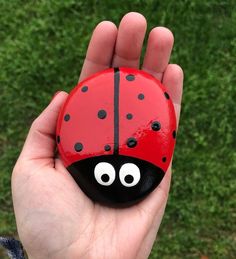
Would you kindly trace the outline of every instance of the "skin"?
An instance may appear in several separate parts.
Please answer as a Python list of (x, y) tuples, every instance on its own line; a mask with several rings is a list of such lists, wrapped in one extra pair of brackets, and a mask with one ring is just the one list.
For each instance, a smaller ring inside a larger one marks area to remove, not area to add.
[[(147, 258), (150, 253), (166, 207), (171, 179), (171, 165), (160, 185), (143, 201), (129, 208), (121, 209), (108, 208), (95, 203), (85, 196), (68, 173), (59, 158), (55, 158), (55, 133), (56, 123), (59, 111), (68, 96), (66, 92), (60, 91), (51, 102), (32, 124), (20, 155), (13, 170), (12, 179), (12, 189), (14, 209), (19, 236), (29, 257), (34, 259), (47, 258), (57, 259), (62, 258), (114, 258)], [(106, 21), (99, 23), (93, 32), (79, 80), (83, 80), (88, 76), (109, 67), (123, 66), (140, 68), (140, 56), (146, 29), (146, 20), (141, 14), (132, 12), (125, 15), (120, 22), (118, 29), (112, 22)], [(155, 76), (165, 85), (174, 104), (177, 122), (179, 119), (183, 80), (183, 71), (178, 65), (168, 64), (174, 40), (173, 34), (165, 27), (154, 27), (149, 34), (147, 47), (142, 69)]]

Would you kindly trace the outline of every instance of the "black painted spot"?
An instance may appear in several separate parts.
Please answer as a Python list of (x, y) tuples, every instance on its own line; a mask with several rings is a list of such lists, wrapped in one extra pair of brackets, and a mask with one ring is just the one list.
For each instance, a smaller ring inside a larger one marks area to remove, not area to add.
[(133, 116), (131, 113), (128, 113), (126, 116), (127, 119), (130, 120), (134, 117)]
[(64, 118), (65, 121), (69, 121), (70, 119), (70, 115), (68, 114), (67, 113), (64, 117)]
[(169, 94), (166, 92), (164, 92), (164, 94), (166, 98), (166, 99), (170, 99)]
[(162, 160), (164, 162), (166, 162), (167, 159), (165, 158), (167, 157), (163, 157)]
[(174, 130), (172, 134), (174, 139), (176, 138), (176, 131)]
[(107, 115), (106, 111), (104, 110), (99, 110), (98, 114), (98, 118), (101, 119), (105, 119)]
[(57, 136), (57, 142), (59, 145), (60, 141), (60, 136)]
[(138, 96), (139, 101), (140, 100), (143, 100), (145, 98), (144, 94), (140, 93)]
[(104, 182), (108, 182), (110, 178), (108, 174), (103, 174), (101, 177), (102, 181)]
[(105, 145), (104, 150), (106, 151), (110, 151), (111, 149), (110, 145)]
[(158, 121), (154, 121), (151, 126), (152, 128), (152, 130), (157, 131), (159, 131), (161, 129), (161, 125)]
[(74, 147), (75, 151), (78, 152), (82, 151), (83, 147), (82, 143), (79, 142), (75, 144)]
[(129, 81), (134, 81), (135, 80), (135, 76), (131, 74), (130, 74), (126, 76), (126, 79)]
[(133, 148), (137, 145), (137, 140), (134, 138), (132, 137), (127, 140), (127, 145), (128, 147)]
[(124, 179), (126, 183), (130, 184), (131, 183), (134, 181), (134, 177), (133, 176), (128, 174), (129, 175), (126, 175)]
[(83, 92), (87, 92), (88, 88), (88, 86), (83, 86), (81, 90)]

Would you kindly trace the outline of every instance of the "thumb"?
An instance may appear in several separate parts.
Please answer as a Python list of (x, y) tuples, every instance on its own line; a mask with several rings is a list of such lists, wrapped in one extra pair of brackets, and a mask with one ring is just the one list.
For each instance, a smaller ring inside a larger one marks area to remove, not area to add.
[(61, 108), (67, 98), (68, 94), (62, 91), (56, 95), (48, 106), (44, 110), (34, 121), (32, 124), (27, 137), (20, 156), (19, 159), (28, 160), (33, 160), (52, 159), (54, 158), (55, 142), (55, 135), (57, 119)]

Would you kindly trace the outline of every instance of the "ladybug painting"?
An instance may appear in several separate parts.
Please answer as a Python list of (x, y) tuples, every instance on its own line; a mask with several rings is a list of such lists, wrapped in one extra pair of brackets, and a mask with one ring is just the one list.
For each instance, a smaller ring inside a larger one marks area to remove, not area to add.
[(120, 67), (122, 68), (110, 68), (96, 74), (79, 83), (70, 93), (59, 115), (56, 133), (58, 151), (65, 166), (71, 175), (83, 191), (94, 201), (113, 206), (127, 206), (139, 201), (156, 188), (163, 178), (172, 158), (176, 137), (176, 119), (173, 104), (164, 86), (157, 79), (145, 72), (137, 69)]

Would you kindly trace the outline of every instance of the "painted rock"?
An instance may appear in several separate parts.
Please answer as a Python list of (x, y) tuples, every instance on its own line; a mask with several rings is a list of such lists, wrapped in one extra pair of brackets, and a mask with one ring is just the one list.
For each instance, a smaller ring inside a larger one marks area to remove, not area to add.
[(111, 68), (95, 74), (80, 83), (72, 90), (60, 112), (58, 120), (56, 134), (58, 150), (61, 158), (68, 171), (83, 191), (93, 200), (111, 206), (126, 206), (136, 203), (156, 188), (163, 178), (172, 158), (176, 137), (176, 119), (173, 104), (164, 86), (154, 77), (143, 71), (135, 69), (123, 67), (119, 68)]

